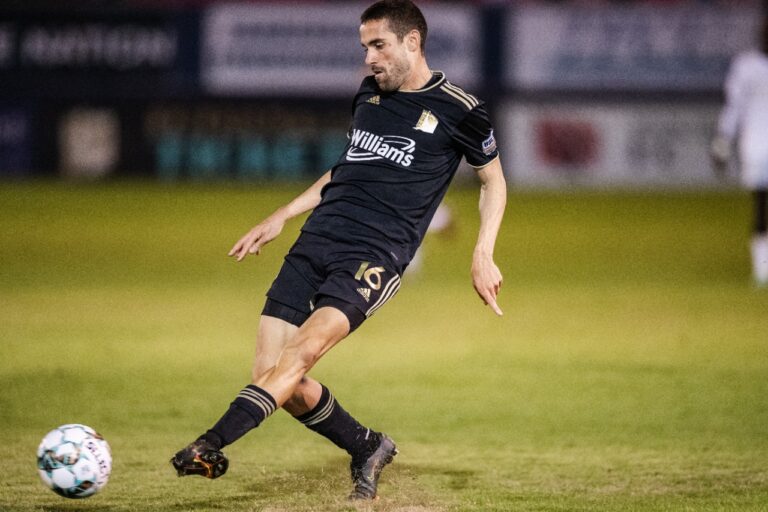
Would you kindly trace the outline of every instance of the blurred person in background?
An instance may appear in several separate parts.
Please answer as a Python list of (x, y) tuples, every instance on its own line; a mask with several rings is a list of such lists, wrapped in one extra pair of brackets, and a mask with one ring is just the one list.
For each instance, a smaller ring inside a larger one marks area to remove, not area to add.
[(402, 274), (413, 257), (463, 157), (475, 168), (481, 183), (479, 233), (473, 255), (471, 273), (475, 292), (498, 315), (503, 314), (496, 302), (503, 278), (492, 257), (506, 202), (506, 187), (490, 120), (482, 101), (449, 82), (442, 72), (429, 70), (424, 53), (428, 27), (420, 10), (410, 0), (383, 0), (366, 9), (361, 17), (360, 40), (371, 75), (364, 79), (354, 99), (353, 119), (346, 148), (335, 165), (304, 192), (247, 232), (228, 253), (240, 261), (250, 254), (259, 254), (263, 246), (279, 235), (288, 220), (312, 210), (267, 295), (258, 330), (251, 383), (240, 392), (216, 424), (170, 459), (179, 476), (196, 475), (214, 479), (226, 473), (228, 461), (221, 449), (239, 439), (280, 408), (349, 453), (353, 489), (350, 499), (375, 500), (380, 472), (398, 452), (392, 438), (364, 426), (343, 409), (327, 388), (306, 374), (316, 362), (397, 293)]
[[(427, 235), (449, 235), (454, 232), (455, 223), (453, 214), (449, 206), (444, 203), (441, 203), (434, 215), (427, 229)], [(407, 275), (416, 275), (420, 273), (425, 263), (426, 258), (423, 244), (417, 250), (409, 264), (406, 271)]]
[(763, 21), (759, 48), (747, 51), (736, 56), (732, 63), (725, 82), (725, 92), (726, 102), (719, 119), (717, 133), (712, 143), (711, 150), (716, 170), (723, 175), (732, 156), (734, 143), (738, 146), (738, 157), (742, 184), (752, 192), (754, 200), (754, 215), (751, 251), (753, 276), (756, 284), (761, 287), (768, 286), (768, 228), (767, 224), (768, 174), (768, 16)]

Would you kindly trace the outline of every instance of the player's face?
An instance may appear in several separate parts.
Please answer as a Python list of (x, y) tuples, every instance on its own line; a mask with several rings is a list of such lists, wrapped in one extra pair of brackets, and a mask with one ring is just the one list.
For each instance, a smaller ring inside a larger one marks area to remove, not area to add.
[(390, 31), (386, 20), (372, 20), (360, 25), (361, 43), (366, 53), (365, 64), (369, 66), (379, 87), (383, 91), (394, 91), (399, 89), (411, 73), (411, 66), (405, 42), (399, 40), (396, 34)]

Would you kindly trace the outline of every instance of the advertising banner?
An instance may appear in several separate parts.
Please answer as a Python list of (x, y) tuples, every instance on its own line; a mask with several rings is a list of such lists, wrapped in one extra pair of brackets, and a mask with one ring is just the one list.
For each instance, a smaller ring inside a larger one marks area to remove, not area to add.
[(162, 181), (202, 180), (279, 181), (316, 179), (339, 159), (347, 143), (347, 133), (349, 126), (348, 102), (334, 103), (321, 102), (303, 103), (231, 103), (209, 104), (194, 103), (171, 105), (154, 105), (147, 108), (143, 114), (142, 133), (136, 138), (144, 141), (141, 149), (147, 153), (146, 167)]
[(65, 113), (60, 120), (59, 124), (58, 145), (60, 153), (60, 160), (59, 167), (63, 176), (80, 179), (94, 179), (106, 177), (116, 168), (120, 155), (120, 122), (116, 111), (110, 109), (76, 108)]
[(509, 103), (502, 108), (500, 119), (503, 127), (502, 149), (506, 172), (514, 186), (553, 187), (591, 186), (598, 187), (623, 186), (669, 186), (690, 187), (714, 185), (717, 181), (709, 157), (709, 145), (715, 129), (718, 108), (711, 105), (690, 105), (662, 104), (629, 106), (614, 104), (589, 105), (561, 104), (552, 105)]
[(17, 107), (0, 107), (0, 177), (22, 177), (30, 175), (32, 171), (32, 150), (33, 140), (32, 117), (28, 109)]
[[(365, 56), (359, 40), (359, 18), (363, 7), (340, 4), (259, 3), (255, 4), (224, 4), (211, 6), (206, 12), (202, 25), (201, 81), (205, 90), (214, 95), (244, 95), (255, 94), (283, 96), (352, 96), (363, 77), (369, 73), (364, 64)], [(427, 45), (428, 60), (433, 69), (443, 70), (452, 82), (469, 87), (475, 84), (481, 68), (480, 55), (480, 18), (475, 8), (457, 5), (427, 5), (423, 11), (430, 24)]]
[(505, 71), (506, 86), (531, 90), (552, 89), (585, 90), (589, 89), (640, 90), (718, 90), (722, 85), (731, 58), (740, 51), (757, 44), (760, 10), (742, 6), (729, 9), (690, 3), (686, 5), (661, 7), (653, 5), (583, 7), (527, 6), (514, 10), (508, 18), (506, 30), (508, 44)]
[(96, 14), (71, 14), (11, 16), (0, 14), (0, 93), (29, 96), (62, 98), (67, 96), (94, 97), (153, 95), (172, 95), (196, 88), (196, 28), (194, 17), (171, 14), (137, 14), (111, 13), (107, 11)]

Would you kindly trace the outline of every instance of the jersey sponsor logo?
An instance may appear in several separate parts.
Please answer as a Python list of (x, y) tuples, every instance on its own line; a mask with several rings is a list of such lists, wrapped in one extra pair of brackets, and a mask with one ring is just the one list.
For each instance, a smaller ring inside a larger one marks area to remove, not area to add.
[(353, 129), (350, 138), (350, 146), (345, 157), (349, 161), (370, 161), (386, 159), (408, 168), (414, 160), (415, 141), (406, 137), (391, 135), (380, 136), (364, 130)]
[(414, 129), (419, 130), (428, 133), (433, 134), (438, 125), (438, 120), (431, 111), (424, 109)]
[(485, 155), (489, 155), (496, 151), (497, 146), (496, 143), (493, 131), (492, 129), (489, 137), (482, 142), (482, 150)]

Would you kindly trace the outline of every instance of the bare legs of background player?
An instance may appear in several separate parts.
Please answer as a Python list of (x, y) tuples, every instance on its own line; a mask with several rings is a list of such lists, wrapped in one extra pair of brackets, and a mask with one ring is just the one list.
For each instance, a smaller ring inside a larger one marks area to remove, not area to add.
[[(452, 211), (445, 203), (441, 203), (435, 213), (428, 227), (427, 232), (428, 235), (435, 234), (451, 234), (454, 230), (455, 226)], [(421, 271), (424, 265), (425, 257), (425, 250), (423, 245), (417, 249), (406, 270), (406, 274), (411, 276), (418, 275)]]
[(762, 287), (768, 286), (768, 189), (759, 189), (754, 191), (754, 199), (755, 211), (753, 237), (751, 243), (751, 252), (753, 268), (753, 277), (757, 286)]
[[(767, 165), (764, 163), (751, 165), (742, 169), (748, 176), (749, 188), (753, 189), (754, 213), (753, 230), (751, 244), (752, 276), (757, 287), (768, 287), (768, 187), (753, 188), (753, 181), (760, 181), (762, 165)], [(731, 159), (731, 140), (722, 136), (718, 136), (713, 139), (710, 149), (710, 153), (713, 161), (713, 169), (718, 177), (722, 178), (728, 173), (728, 166)]]

